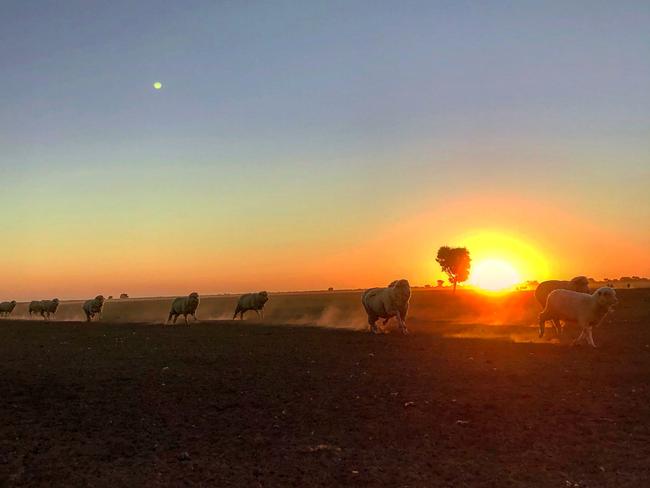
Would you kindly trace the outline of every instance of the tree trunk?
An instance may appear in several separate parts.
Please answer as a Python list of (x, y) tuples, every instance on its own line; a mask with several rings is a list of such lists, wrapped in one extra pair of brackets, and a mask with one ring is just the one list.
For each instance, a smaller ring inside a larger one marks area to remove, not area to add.
[(457, 282), (454, 278), (453, 283), (453, 294), (455, 294), (456, 290)]

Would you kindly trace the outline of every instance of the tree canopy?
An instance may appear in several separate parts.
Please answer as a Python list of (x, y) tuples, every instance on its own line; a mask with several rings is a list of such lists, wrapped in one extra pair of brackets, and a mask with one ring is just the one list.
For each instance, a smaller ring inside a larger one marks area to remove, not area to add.
[(448, 275), (450, 281), (453, 285), (455, 291), (458, 283), (466, 281), (469, 276), (471, 264), (471, 259), (470, 254), (467, 248), (463, 247), (452, 248), (448, 246), (443, 246), (438, 249), (436, 260), (441, 267), (442, 271)]

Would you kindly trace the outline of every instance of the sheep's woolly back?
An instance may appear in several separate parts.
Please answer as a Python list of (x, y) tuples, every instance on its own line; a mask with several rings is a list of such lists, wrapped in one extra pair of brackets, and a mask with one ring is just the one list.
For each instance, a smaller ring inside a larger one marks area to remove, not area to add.
[(4, 302), (0, 303), (0, 313), (11, 313), (14, 309), (16, 305), (16, 301), (13, 301), (9, 302)]
[(52, 300), (44, 300), (40, 303), (42, 304), (42, 309), (46, 312), (51, 313), (55, 313), (58, 308), (59, 304), (59, 300), (56, 298)]
[(40, 313), (43, 309), (44, 311), (44, 301), (32, 301), (29, 306), (29, 312), (32, 313)]
[(261, 310), (264, 306), (268, 299), (268, 294), (265, 290), (257, 293), (251, 293), (245, 294), (240, 297), (238, 301), (237, 309), (246, 311), (249, 310)]
[(535, 297), (543, 308), (546, 304), (547, 298), (552, 291), (561, 289), (573, 291), (586, 294), (590, 293), (588, 279), (583, 276), (578, 276), (569, 281), (553, 280), (545, 281), (539, 284), (534, 293)]

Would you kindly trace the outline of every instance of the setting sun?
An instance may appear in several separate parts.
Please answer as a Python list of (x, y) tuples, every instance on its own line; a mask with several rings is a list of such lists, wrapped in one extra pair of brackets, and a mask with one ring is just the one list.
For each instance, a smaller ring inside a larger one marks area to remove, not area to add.
[(512, 288), (522, 281), (520, 274), (512, 265), (505, 261), (497, 259), (487, 259), (475, 263), (470, 276), (469, 283), (481, 289), (491, 291), (499, 291)]

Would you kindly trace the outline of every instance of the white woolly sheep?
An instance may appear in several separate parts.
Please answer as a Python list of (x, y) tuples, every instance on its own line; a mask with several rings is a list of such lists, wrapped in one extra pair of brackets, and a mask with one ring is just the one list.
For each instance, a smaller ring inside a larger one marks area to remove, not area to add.
[(16, 301), (14, 300), (9, 302), (10, 301), (0, 303), (0, 317), (5, 316), (3, 317), (8, 317), (13, 311), (16, 305)]
[(196, 312), (200, 302), (198, 293), (194, 292), (185, 297), (179, 297), (173, 300), (167, 323), (173, 318), (174, 325), (179, 315), (184, 315), (185, 324), (188, 325), (187, 316), (190, 315), (197, 321)]
[(268, 299), (268, 294), (265, 290), (260, 292), (244, 294), (239, 298), (236, 309), (233, 316), (233, 321), (239, 314), (242, 321), (244, 313), (249, 310), (253, 310), (257, 313), (258, 317), (264, 318), (263, 308)]
[(545, 322), (549, 320), (560, 320), (577, 322), (581, 332), (573, 343), (577, 345), (584, 337), (592, 347), (596, 347), (593, 340), (592, 327), (601, 323), (607, 314), (618, 302), (615, 291), (607, 287), (598, 288), (592, 295), (562, 289), (554, 290), (548, 295), (546, 306), (539, 316), (539, 334), (541, 338), (544, 334)]
[(86, 321), (90, 323), (96, 314), (101, 318), (101, 314), (105, 298), (101, 295), (97, 295), (94, 299), (88, 300), (84, 303), (82, 307), (84, 312), (86, 316)]
[(387, 288), (372, 288), (363, 293), (362, 298), (362, 303), (367, 313), (371, 332), (376, 333), (377, 329), (376, 322), (379, 318), (384, 318), (384, 326), (390, 318), (396, 317), (399, 323), (400, 329), (404, 334), (408, 333), (405, 321), (407, 316), (411, 292), (409, 282), (404, 279), (393, 281)]
[[(563, 289), (570, 290), (582, 293), (590, 294), (588, 279), (584, 276), (576, 276), (569, 281), (553, 280), (545, 281), (539, 284), (535, 290), (534, 294), (536, 299), (543, 309), (545, 307), (548, 295), (553, 291), (557, 289)], [(553, 320), (553, 324), (557, 335), (560, 336), (562, 332), (562, 326), (559, 320)]]

